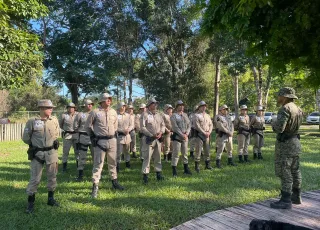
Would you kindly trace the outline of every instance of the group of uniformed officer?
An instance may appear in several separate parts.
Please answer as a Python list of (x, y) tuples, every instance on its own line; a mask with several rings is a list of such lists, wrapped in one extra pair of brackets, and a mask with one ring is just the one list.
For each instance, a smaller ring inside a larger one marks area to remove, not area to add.
[(240, 107), (241, 114), (233, 120), (228, 113), (229, 109), (227, 105), (220, 106), (218, 115), (213, 119), (206, 113), (207, 105), (204, 101), (199, 102), (189, 117), (184, 111), (184, 102), (180, 100), (176, 102), (175, 106), (165, 105), (163, 114), (157, 110), (158, 102), (154, 99), (149, 100), (146, 105), (141, 103), (137, 116), (133, 112), (133, 106), (128, 106), (122, 102), (118, 104), (117, 111), (111, 108), (112, 98), (109, 94), (103, 93), (98, 100), (99, 108), (92, 110), (94, 103), (90, 100), (86, 100), (82, 112), (75, 112), (75, 103), (68, 103), (67, 112), (63, 114), (59, 120), (51, 115), (54, 106), (50, 100), (40, 100), (38, 104), (40, 115), (29, 120), (26, 125), (23, 136), (23, 141), (29, 145), (28, 155), (31, 162), (31, 178), (27, 188), (28, 200), (27, 212), (32, 213), (34, 208), (35, 196), (41, 177), (43, 164), (46, 163), (48, 186), (48, 205), (56, 206), (60, 205), (53, 197), (56, 184), (59, 142), (57, 140), (61, 128), (63, 132), (63, 151), (62, 160), (64, 173), (67, 169), (67, 164), (70, 147), (74, 147), (78, 173), (77, 181), (83, 181), (83, 171), (86, 163), (88, 147), (90, 148), (93, 160), (92, 181), (92, 197), (96, 198), (98, 194), (98, 187), (105, 159), (107, 158), (108, 171), (111, 178), (113, 189), (124, 190), (118, 181), (118, 175), (121, 159), (125, 160), (125, 166), (130, 169), (130, 151), (136, 159), (136, 133), (140, 140), (140, 156), (142, 163), (143, 184), (148, 184), (150, 169), (150, 161), (153, 160), (157, 180), (163, 180), (161, 157), (162, 149), (165, 161), (171, 160), (172, 172), (173, 177), (178, 176), (177, 167), (181, 151), (185, 175), (192, 175), (189, 165), (188, 156), (188, 145), (190, 141), (190, 157), (194, 158), (196, 172), (200, 173), (200, 161), (202, 154), (205, 162), (205, 169), (211, 170), (210, 159), (210, 136), (215, 126), (216, 138), (216, 168), (222, 168), (221, 156), (225, 148), (228, 156), (228, 165), (235, 166), (232, 153), (234, 129), (237, 133), (239, 163), (249, 162), (248, 155), (248, 149), (251, 134), (254, 140), (253, 159), (263, 159), (261, 151), (264, 138), (264, 120), (263, 113), (264, 109), (261, 105), (256, 108), (256, 115), (250, 120), (247, 114), (248, 109), (245, 104)]

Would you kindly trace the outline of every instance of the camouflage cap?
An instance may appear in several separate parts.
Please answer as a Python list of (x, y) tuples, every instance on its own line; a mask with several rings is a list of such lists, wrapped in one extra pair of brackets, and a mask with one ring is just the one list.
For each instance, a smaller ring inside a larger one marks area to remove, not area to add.
[(183, 101), (182, 100), (178, 100), (175, 105), (177, 107), (179, 105), (184, 105)]
[(119, 109), (124, 106), (127, 106), (125, 102), (122, 102), (118, 103), (118, 107), (117, 105), (118, 109)]
[(93, 100), (88, 99), (86, 100), (85, 101), (84, 105), (86, 106), (92, 104), (93, 105), (95, 104), (91, 101)]
[(148, 107), (152, 104), (154, 104), (152, 103), (158, 104), (158, 100), (157, 102), (153, 97), (152, 99), (148, 99), (150, 100), (148, 101), (146, 106)]
[(202, 106), (206, 106), (207, 105), (204, 101), (200, 101), (198, 105), (198, 108)]
[(142, 109), (146, 108), (146, 104), (142, 103), (143, 104), (140, 104), (139, 108)]
[(54, 108), (57, 107), (53, 105), (51, 101), (52, 100), (45, 99), (41, 99), (43, 100), (39, 100), (38, 103), (38, 107), (49, 107)]
[(240, 110), (248, 110), (248, 109), (247, 105), (241, 105), (240, 108)]
[(134, 109), (133, 105), (131, 103), (129, 106), (128, 104), (128, 109)]
[(227, 105), (223, 104), (225, 105), (223, 105), (219, 107), (219, 111), (224, 109), (228, 110), (229, 109)]
[(256, 111), (264, 111), (265, 110), (263, 106), (257, 106), (256, 109)]
[(112, 97), (112, 96), (107, 93), (102, 93), (104, 94), (100, 95), (98, 102), (99, 103), (106, 101), (108, 99), (110, 99), (111, 101)]
[(68, 109), (68, 107), (73, 108), (75, 108), (77, 106), (72, 102), (68, 104), (67, 107)]
[(288, 98), (298, 99), (298, 98), (295, 94), (295, 90), (293, 88), (289, 87), (283, 87), (285, 88), (281, 88), (278, 93), (278, 96), (282, 96)]
[(172, 105), (168, 104), (167, 103), (164, 107), (164, 111), (166, 111), (170, 108), (173, 109)]

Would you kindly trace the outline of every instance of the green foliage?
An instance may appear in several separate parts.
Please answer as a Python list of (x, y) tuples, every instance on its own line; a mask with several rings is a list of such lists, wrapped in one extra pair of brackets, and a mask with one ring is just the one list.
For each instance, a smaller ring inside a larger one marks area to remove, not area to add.
[(41, 43), (37, 35), (33, 33), (29, 24), (29, 20), (43, 17), (47, 12), (47, 8), (40, 2), (36, 0), (20, 0), (18, 1), (0, 1), (0, 89), (5, 89), (9, 88), (20, 87), (32, 79), (42, 75), (42, 63), (43, 57), (41, 51)]

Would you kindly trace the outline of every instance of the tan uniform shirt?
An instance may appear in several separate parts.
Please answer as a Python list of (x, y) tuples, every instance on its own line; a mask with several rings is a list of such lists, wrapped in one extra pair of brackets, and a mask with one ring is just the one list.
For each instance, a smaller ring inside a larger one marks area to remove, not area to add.
[(79, 132), (86, 132), (85, 125), (88, 117), (91, 111), (89, 112), (79, 112), (75, 118), (74, 121), (74, 125), (73, 127), (74, 131)]
[(154, 114), (148, 110), (142, 114), (140, 119), (140, 123), (141, 131), (145, 136), (152, 137), (160, 133), (160, 132), (163, 133), (165, 132), (165, 126), (163, 118), (161, 114), (157, 112)]
[(263, 134), (263, 130), (265, 122), (265, 120), (263, 116), (254, 116), (250, 122), (250, 127), (254, 127), (252, 128), (256, 129), (256, 132), (262, 135)]
[(109, 110), (105, 110), (101, 108), (92, 111), (89, 115), (86, 123), (85, 128), (87, 132), (90, 136), (94, 133), (97, 136), (114, 136), (116, 131), (117, 131), (118, 126), (118, 122), (117, 113), (114, 109), (110, 108), (107, 109)]
[(203, 135), (207, 132), (211, 133), (213, 128), (212, 120), (211, 120), (210, 116), (206, 113), (196, 113), (194, 116), (193, 120), (194, 122), (194, 128)]
[(173, 132), (178, 134), (179, 136), (179, 140), (184, 140), (184, 136), (182, 135), (186, 134), (188, 136), (190, 132), (191, 128), (191, 124), (189, 119), (186, 113), (178, 114), (179, 113), (174, 113), (170, 118), (171, 123)]
[[(75, 112), (73, 115), (66, 113), (62, 114), (59, 120), (59, 122), (60, 128), (64, 130), (65, 131), (74, 132), (74, 120), (76, 117), (78, 113), (79, 112)], [(65, 133), (64, 139), (77, 139), (77, 135), (75, 134)]]
[(242, 116), (244, 115), (240, 115), (239, 117), (235, 119), (235, 129), (238, 130), (241, 128), (248, 130), (250, 127), (250, 119), (248, 115)]
[(165, 133), (167, 134), (171, 132), (172, 131), (172, 127), (170, 119), (170, 116), (168, 114), (164, 113), (163, 114), (163, 118), (165, 125)]
[(136, 114), (135, 117), (134, 121), (134, 125), (136, 130), (136, 132), (140, 132), (140, 120), (141, 114)]
[(124, 135), (125, 131), (126, 131), (130, 132), (133, 128), (133, 121), (131, 116), (129, 115), (131, 114), (125, 113), (125, 112), (121, 114), (118, 112), (117, 116), (118, 122), (118, 130), (117, 128), (118, 134), (118, 139), (119, 139), (121, 144), (129, 144), (131, 141), (131, 137), (129, 133), (126, 135)]
[(216, 127), (218, 130), (223, 132), (229, 135), (230, 133), (231, 135), (234, 131), (233, 123), (232, 122), (229, 118), (228, 116), (225, 116), (221, 114), (218, 114), (216, 117)]
[[(24, 143), (28, 144), (38, 148), (52, 147), (54, 142), (59, 136), (60, 129), (58, 121), (56, 117), (52, 116), (45, 120), (41, 120), (40, 116), (33, 118), (29, 119), (25, 127), (22, 139)], [(48, 165), (55, 162), (58, 162), (58, 151), (53, 149), (45, 152), (45, 159)]]

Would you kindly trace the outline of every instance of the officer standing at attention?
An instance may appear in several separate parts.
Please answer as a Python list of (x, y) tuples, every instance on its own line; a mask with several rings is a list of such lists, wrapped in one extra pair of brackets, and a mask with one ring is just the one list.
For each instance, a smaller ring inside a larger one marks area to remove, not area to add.
[(204, 148), (205, 168), (211, 170), (212, 168), (210, 165), (210, 136), (213, 128), (213, 124), (209, 114), (206, 113), (207, 104), (203, 101), (202, 100), (199, 104), (198, 111), (195, 115), (193, 119), (194, 123), (194, 127), (196, 131), (196, 137), (195, 144), (196, 148), (195, 161), (195, 168), (196, 172), (200, 172), (199, 164), (200, 160), (202, 146)]
[(256, 113), (256, 114), (252, 119), (250, 122), (250, 126), (252, 134), (254, 140), (253, 153), (253, 158), (256, 159), (262, 160), (263, 159), (261, 151), (261, 149), (264, 144), (264, 134), (265, 126), (264, 128), (265, 123), (264, 114), (264, 108), (261, 106), (257, 106)]
[[(132, 156), (133, 158), (137, 158), (136, 151), (136, 133), (134, 125), (133, 125), (133, 129), (130, 132), (131, 141), (130, 146), (130, 152), (132, 152)], [(131, 124), (136, 124), (135, 123), (135, 117), (136, 115), (134, 113), (134, 109), (133, 105), (129, 105), (127, 109), (127, 112), (130, 116), (131, 120)]]
[(278, 112), (277, 119), (272, 124), (273, 131), (277, 134), (275, 146), (275, 170), (276, 176), (280, 177), (281, 183), (281, 200), (270, 204), (271, 208), (280, 209), (291, 209), (292, 204), (301, 204), (301, 186), (302, 178), (299, 166), (299, 155), (301, 152), (300, 136), (298, 132), (303, 120), (303, 111), (294, 103), (294, 99), (298, 99), (293, 88), (285, 87), (278, 91), (278, 103), (281, 107)]
[(173, 155), (171, 164), (172, 166), (172, 172), (174, 177), (178, 176), (177, 175), (177, 171), (176, 168), (179, 160), (179, 156), (180, 150), (183, 156), (184, 174), (191, 175), (193, 175), (192, 174), (188, 166), (188, 138), (191, 128), (190, 120), (189, 120), (188, 116), (184, 111), (184, 104), (180, 99), (176, 104), (176, 112), (170, 117), (172, 128), (173, 133), (172, 135), (172, 139)]
[(219, 113), (216, 117), (216, 143), (217, 147), (216, 158), (216, 164), (217, 168), (222, 168), (221, 163), (221, 156), (225, 146), (228, 154), (228, 165), (234, 166), (232, 153), (233, 147), (232, 139), (234, 130), (233, 124), (231, 120), (228, 115), (228, 113), (229, 109), (227, 105), (221, 105), (219, 109)]
[(238, 143), (238, 149), (239, 163), (250, 162), (248, 158), (248, 147), (250, 143), (250, 119), (248, 115), (247, 114), (248, 109), (246, 105), (241, 105), (240, 107), (241, 113), (239, 117), (235, 119), (235, 128), (238, 132), (238, 137), (237, 135)]
[(156, 111), (157, 106), (158, 102), (154, 99), (150, 99), (147, 104), (147, 110), (141, 115), (140, 122), (141, 131), (143, 134), (143, 139), (144, 145), (143, 143), (144, 160), (142, 166), (143, 180), (144, 184), (148, 184), (148, 175), (150, 171), (150, 161), (152, 156), (154, 160), (154, 165), (156, 173), (156, 177), (158, 181), (165, 179), (162, 175), (161, 152), (161, 143), (163, 138), (163, 134), (165, 131), (165, 126), (164, 121), (161, 114)]
[(51, 206), (59, 206), (58, 202), (54, 198), (54, 193), (57, 184), (56, 177), (58, 170), (58, 151), (59, 143), (58, 139), (60, 130), (59, 123), (56, 117), (51, 116), (54, 107), (50, 100), (38, 100), (38, 107), (40, 110), (40, 115), (34, 118), (29, 119), (25, 127), (22, 138), (23, 142), (29, 145), (28, 154), (28, 159), (31, 160), (30, 169), (30, 180), (26, 191), (28, 195), (28, 204), (26, 212), (31, 214), (34, 210), (35, 195), (42, 176), (43, 164), (45, 164), (47, 177), (48, 199), (47, 204)]
[(93, 184), (92, 191), (92, 197), (97, 199), (98, 189), (98, 185), (100, 180), (103, 167), (106, 155), (107, 155), (108, 170), (112, 180), (112, 188), (120, 190), (125, 190), (118, 182), (117, 177), (117, 172), (116, 168), (117, 164), (116, 160), (117, 156), (117, 145), (116, 132), (118, 127), (118, 123), (117, 112), (111, 108), (112, 101), (112, 97), (107, 93), (105, 93), (100, 96), (98, 103), (100, 104), (100, 108), (94, 110), (90, 113), (85, 126), (87, 132), (91, 138), (94, 149), (94, 156), (93, 171), (92, 180)]
[(189, 140), (190, 148), (190, 157), (193, 158), (194, 158), (195, 142), (196, 137), (195, 136), (195, 131), (193, 122), (193, 118), (197, 112), (198, 108), (198, 105), (196, 105), (193, 110), (191, 114), (189, 115), (189, 119), (191, 123), (191, 128)]
[(118, 110), (117, 117), (118, 121), (117, 136), (118, 134), (117, 141), (117, 171), (118, 173), (120, 169), (120, 165), (121, 155), (123, 154), (126, 164), (126, 168), (130, 168), (130, 152), (129, 154), (131, 140), (130, 131), (133, 130), (134, 126), (133, 121), (128, 113), (124, 112), (126, 111), (126, 105), (123, 101), (118, 104)]
[(170, 104), (166, 104), (164, 107), (163, 119), (165, 124), (165, 132), (163, 136), (164, 140), (163, 144), (163, 148), (164, 160), (166, 161), (170, 161), (172, 157), (172, 140), (171, 142), (172, 128), (170, 118), (172, 116), (173, 108)]
[(78, 133), (79, 134), (78, 141), (77, 146), (78, 144), (79, 153), (78, 170), (78, 174), (77, 181), (79, 182), (83, 180), (83, 176), (84, 168), (86, 164), (88, 148), (89, 147), (91, 152), (92, 160), (93, 158), (93, 150), (90, 138), (85, 129), (85, 125), (88, 117), (90, 113), (92, 110), (94, 104), (91, 100), (87, 99), (89, 100), (85, 100), (84, 108), (83, 109), (84, 111), (78, 113), (74, 120), (74, 131)]
[(144, 156), (143, 158), (143, 153), (142, 151), (144, 142), (142, 141), (143, 133), (141, 132), (140, 125), (140, 120), (142, 113), (144, 113), (146, 110), (146, 105), (142, 103), (141, 105), (140, 103), (139, 109), (139, 113), (135, 115), (135, 123), (134, 121), (136, 133), (138, 133), (140, 146), (139, 148), (140, 156), (141, 161), (143, 162)]
[(63, 168), (63, 172), (67, 172), (67, 165), (69, 153), (71, 146), (73, 146), (75, 155), (76, 162), (78, 167), (79, 154), (79, 150), (77, 149), (78, 135), (74, 130), (73, 123), (74, 125), (74, 120), (78, 113), (75, 110), (76, 107), (74, 103), (70, 102), (67, 106), (67, 112), (62, 114), (59, 121), (60, 128), (63, 130), (63, 154), (62, 158)]

